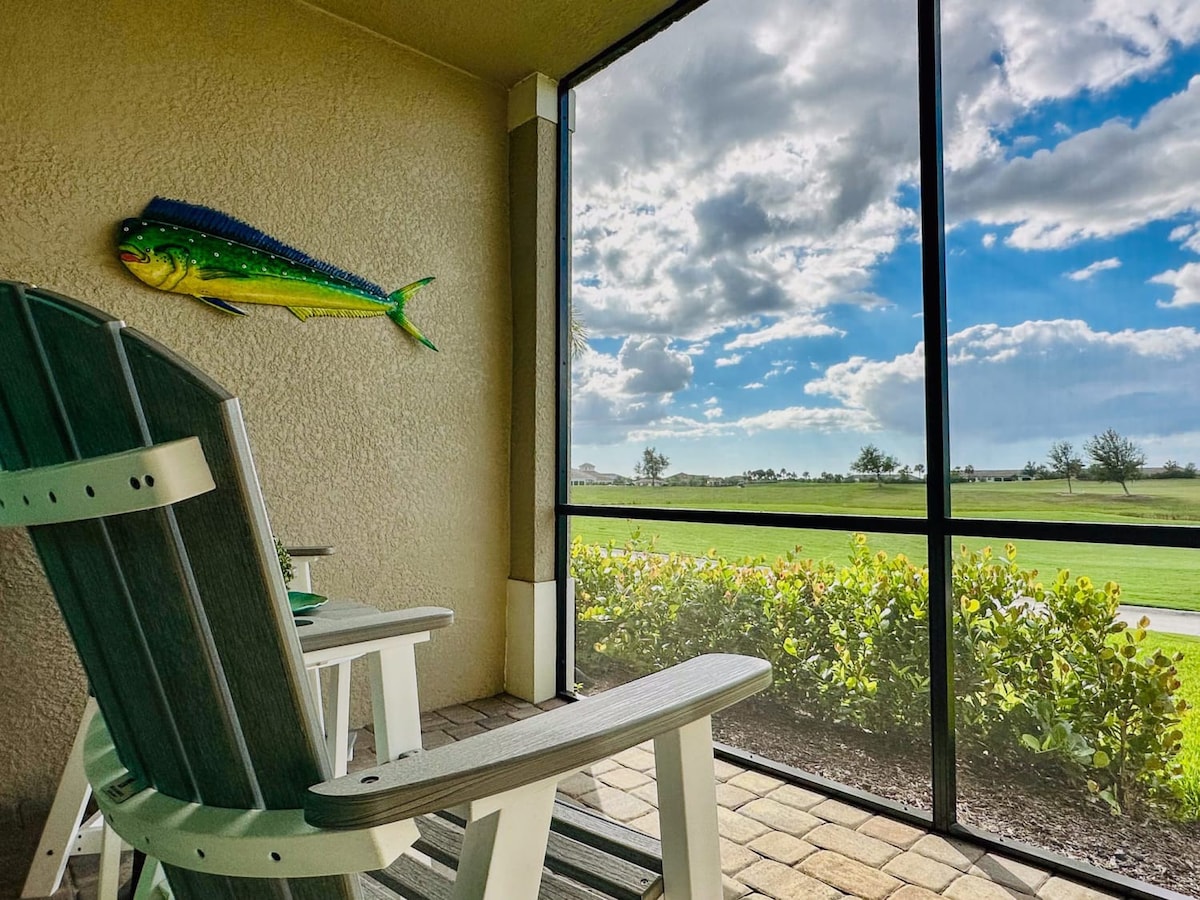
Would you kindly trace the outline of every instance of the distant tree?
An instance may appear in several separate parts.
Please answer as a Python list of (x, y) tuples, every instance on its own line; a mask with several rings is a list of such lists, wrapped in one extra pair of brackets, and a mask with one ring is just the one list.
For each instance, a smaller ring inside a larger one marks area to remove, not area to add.
[(1068, 484), (1068, 492), (1073, 493), (1071, 479), (1078, 476), (1083, 472), (1083, 460), (1075, 454), (1072, 444), (1066, 440), (1052, 443), (1048, 455), (1051, 473), (1059, 477), (1066, 477)]
[(1144, 451), (1131, 441), (1110, 428), (1086, 441), (1084, 445), (1084, 449), (1093, 462), (1093, 469), (1100, 480), (1117, 482), (1121, 485), (1126, 495), (1130, 494), (1126, 482), (1130, 479), (1138, 477), (1140, 469), (1145, 463), (1146, 459)]
[(919, 463), (913, 466), (913, 470), (919, 479), (923, 479), (925, 471), (925, 467), (923, 463)]
[(801, 473), (802, 479), (806, 481), (810, 478), (809, 477), (810, 474), (808, 470), (806, 470)]
[(895, 470), (897, 463), (895, 457), (885, 453), (871, 443), (861, 448), (859, 456), (850, 464), (850, 470), (857, 473), (874, 475), (878, 485), (882, 486), (882, 476)]
[(1168, 459), (1164, 464), (1161, 471), (1150, 476), (1150, 477), (1160, 479), (1195, 478), (1197, 474), (1197, 470), (1195, 464), (1189, 462), (1186, 466), (1182, 466), (1176, 461), (1172, 459)]
[(970, 479), (974, 476), (975, 470), (974, 465), (968, 464), (963, 468), (963, 472), (968, 479)]
[(644, 449), (642, 458), (634, 467), (635, 475), (650, 479), (652, 485), (657, 485), (659, 479), (662, 474), (669, 466), (669, 459), (651, 446)]

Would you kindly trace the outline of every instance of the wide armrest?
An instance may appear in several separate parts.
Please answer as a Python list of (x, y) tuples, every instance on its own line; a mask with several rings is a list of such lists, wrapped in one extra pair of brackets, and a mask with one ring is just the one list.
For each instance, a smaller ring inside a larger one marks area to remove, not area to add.
[(313, 558), (324, 557), (334, 555), (335, 551), (332, 546), (289, 546), (284, 549), (293, 559), (298, 558)]
[(382, 612), (373, 607), (351, 601), (332, 601), (325, 606), (296, 618), (297, 632), (304, 653), (428, 631), (450, 626), (453, 622), (453, 611), (440, 607), (420, 607), (386, 612)]
[(744, 656), (716, 654), (702, 656), (592, 697), (465, 740), (309, 787), (305, 800), (305, 820), (312, 825), (327, 828), (355, 828), (392, 822), (457, 805), (566, 773), (712, 714), (770, 685), (772, 668), (766, 661)]

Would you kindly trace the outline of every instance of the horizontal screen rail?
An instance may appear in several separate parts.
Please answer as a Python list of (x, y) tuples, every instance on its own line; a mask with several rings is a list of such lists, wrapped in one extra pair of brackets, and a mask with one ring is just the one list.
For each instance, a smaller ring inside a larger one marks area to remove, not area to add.
[(645, 507), (638, 506), (563, 504), (556, 510), (561, 516), (611, 518), (707, 524), (885, 533), (961, 538), (1022, 539), (1091, 544), (1110, 544), (1155, 547), (1200, 548), (1200, 525), (1145, 524), (958, 518), (833, 514), (692, 508)]
[(737, 525), (891, 533), (922, 535), (930, 530), (928, 519), (908, 516), (882, 516), (736, 510), (563, 504), (557, 509), (560, 515)]

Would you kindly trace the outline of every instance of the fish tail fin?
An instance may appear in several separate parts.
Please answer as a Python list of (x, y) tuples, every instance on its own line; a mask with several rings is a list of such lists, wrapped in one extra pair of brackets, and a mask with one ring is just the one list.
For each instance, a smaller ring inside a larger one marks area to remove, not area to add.
[(425, 277), (401, 288), (389, 295), (389, 299), (395, 304), (386, 313), (389, 318), (423, 345), (437, 352), (437, 347), (408, 319), (404, 311), (405, 304), (420, 288), (433, 281), (434, 277)]

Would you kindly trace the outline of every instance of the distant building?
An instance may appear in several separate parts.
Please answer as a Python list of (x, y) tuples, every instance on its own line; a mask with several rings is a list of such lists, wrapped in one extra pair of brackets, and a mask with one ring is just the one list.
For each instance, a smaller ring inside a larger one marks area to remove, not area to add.
[(614, 473), (601, 473), (596, 471), (596, 467), (590, 463), (583, 463), (577, 468), (572, 468), (570, 474), (570, 484), (575, 485), (610, 485), (622, 480), (622, 476)]
[(1017, 481), (1031, 481), (1035, 480), (1034, 476), (1027, 473), (1022, 469), (1002, 469), (996, 470), (974, 469), (972, 473), (960, 472), (962, 479), (969, 482), (994, 482)]

